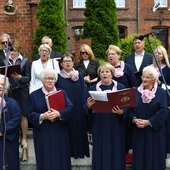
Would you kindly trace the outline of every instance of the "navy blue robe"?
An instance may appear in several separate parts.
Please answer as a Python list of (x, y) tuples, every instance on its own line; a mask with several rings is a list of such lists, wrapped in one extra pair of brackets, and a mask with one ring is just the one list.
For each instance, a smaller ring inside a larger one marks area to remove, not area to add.
[(135, 75), (130, 65), (126, 63), (125, 62), (125, 67), (123, 71), (124, 73), (125, 74), (121, 77), (118, 77), (118, 78), (114, 76), (113, 77), (114, 80), (124, 85), (126, 88), (134, 87), (138, 86), (136, 84), (136, 80)]
[[(113, 114), (112, 112), (110, 113), (92, 113), (92, 127), (93, 145), (92, 166), (92, 170), (125, 170), (125, 154), (124, 133), (124, 117), (127, 117), (123, 114), (124, 115)], [(119, 90), (124, 88), (125, 87), (121, 84), (119, 82), (117, 86), (118, 90)], [(96, 85), (93, 85), (89, 90), (96, 91)], [(104, 89), (103, 87), (102, 90), (108, 90), (107, 85)], [(112, 88), (110, 85), (109, 87), (110, 91)]]
[(132, 109), (132, 113), (131, 111), (130, 116), (132, 121), (134, 117), (149, 120), (152, 126), (148, 126), (142, 129), (141, 128), (137, 128), (136, 125), (133, 125), (133, 162), (132, 169), (135, 170), (165, 170), (166, 148), (165, 122), (167, 119), (167, 103), (165, 91), (159, 87), (158, 86), (157, 92), (156, 90), (155, 96), (150, 103), (144, 103), (142, 102), (141, 93), (140, 94), (137, 90), (137, 107), (133, 108)]
[[(19, 105), (15, 100), (6, 96), (4, 98), (6, 102), (6, 106), (4, 109), (5, 111), (6, 131), (5, 148), (6, 146), (5, 158), (6, 162), (5, 162), (8, 167), (9, 170), (19, 170), (19, 143), (18, 145), (19, 139), (19, 128), (21, 120), (21, 113)], [(3, 146), (4, 148), (3, 137), (5, 136), (1, 136), (0, 139), (0, 170), (3, 170)], [(4, 129), (1, 123), (0, 125), (0, 132), (3, 134)]]
[(87, 94), (87, 89), (86, 85), (84, 81), (83, 75), (79, 72), (79, 79), (76, 81), (74, 81), (69, 78), (64, 78), (59, 75), (56, 85), (56, 87), (58, 87), (64, 89), (67, 93), (69, 98), (75, 107), (70, 121), (69, 122), (69, 131), (71, 142), (71, 157), (78, 158), (84, 158), (84, 156), (90, 157), (89, 156), (89, 147), (87, 135), (87, 108), (86, 104), (87, 102), (87, 98), (88, 92)]
[(30, 123), (32, 124), (33, 128), (33, 134), (35, 153), (37, 166), (37, 170), (71, 170), (70, 151), (69, 143), (70, 143), (69, 139), (68, 126), (68, 121), (70, 118), (73, 110), (73, 106), (69, 99), (64, 91), (64, 96), (66, 104), (66, 108), (60, 111), (61, 117), (62, 120), (58, 119), (57, 121), (53, 122), (44, 119), (40, 125), (40, 114), (45, 112), (49, 109), (47, 109), (47, 105), (45, 99), (45, 95), (42, 91), (42, 88), (39, 89), (30, 94), (29, 98), (29, 102), (27, 114), (27, 117)]

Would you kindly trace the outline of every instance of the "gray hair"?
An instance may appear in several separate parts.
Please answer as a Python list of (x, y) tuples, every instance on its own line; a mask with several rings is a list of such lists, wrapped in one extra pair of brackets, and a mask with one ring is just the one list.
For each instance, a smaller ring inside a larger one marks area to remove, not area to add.
[(54, 69), (50, 69), (48, 68), (47, 70), (47, 68), (43, 70), (40, 74), (40, 79), (42, 82), (44, 78), (50, 73), (52, 73), (56, 79), (56, 82), (58, 78), (58, 74), (56, 70)]
[(0, 39), (1, 41), (2, 37), (7, 37), (10, 41), (10, 35), (6, 33), (4, 33), (0, 35)]
[[(7, 93), (10, 87), (10, 85), (8, 77), (6, 77), (5, 91)], [(5, 82), (5, 76), (1, 74), (0, 75), (0, 79), (3, 79)]]
[(159, 75), (156, 69), (152, 66), (146, 66), (145, 68), (144, 66), (143, 72), (147, 72), (147, 73), (152, 75), (153, 76), (153, 80), (157, 81), (159, 76)]

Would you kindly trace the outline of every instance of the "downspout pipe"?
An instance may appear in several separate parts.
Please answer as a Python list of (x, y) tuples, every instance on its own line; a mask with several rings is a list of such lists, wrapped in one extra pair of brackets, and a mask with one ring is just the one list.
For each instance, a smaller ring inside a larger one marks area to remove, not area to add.
[(137, 34), (140, 34), (140, 0), (137, 0)]

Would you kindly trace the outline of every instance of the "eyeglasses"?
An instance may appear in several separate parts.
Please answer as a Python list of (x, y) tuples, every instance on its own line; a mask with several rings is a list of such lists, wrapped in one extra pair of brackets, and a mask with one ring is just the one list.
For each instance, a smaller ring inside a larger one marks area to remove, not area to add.
[(87, 55), (89, 53), (85, 52), (79, 52), (83, 55), (86, 54)]
[(50, 51), (46, 50), (41, 50), (42, 53), (48, 53)]
[(3, 44), (3, 45), (8, 43), (6, 42), (8, 41), (5, 41), (0, 43)]
[(143, 76), (140, 77), (143, 79), (149, 80), (153, 79), (153, 77)]
[(66, 63), (70, 63), (74, 61), (70, 60), (64, 60), (61, 62)]
[(54, 81), (57, 79), (53, 77), (47, 77), (43, 79), (46, 79), (44, 80), (51, 81), (49, 80)]

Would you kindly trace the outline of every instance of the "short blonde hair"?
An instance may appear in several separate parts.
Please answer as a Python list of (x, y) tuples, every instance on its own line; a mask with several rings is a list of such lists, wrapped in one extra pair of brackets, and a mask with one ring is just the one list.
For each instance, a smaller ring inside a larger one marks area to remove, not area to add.
[(101, 67), (99, 67), (97, 72), (99, 77), (100, 75), (100, 73), (103, 68), (107, 69), (111, 71), (112, 77), (114, 75), (115, 69), (110, 63), (106, 62), (103, 64), (99, 66)]
[(147, 66), (143, 68), (143, 73), (146, 72), (151, 75), (152, 75), (153, 79), (153, 80), (157, 81), (159, 76), (159, 75), (156, 69), (152, 66)]
[(118, 46), (114, 45), (109, 45), (108, 49), (106, 50), (106, 54), (107, 56), (110, 50), (116, 51), (115, 52), (119, 55), (121, 55), (122, 51)]
[(43, 48), (49, 49), (48, 50), (51, 54), (52, 49), (51, 48), (48, 44), (44, 44), (40, 45), (40, 47), (38, 49), (39, 54), (41, 50)]
[(79, 54), (79, 59), (82, 60), (83, 59), (81, 53), (81, 52), (83, 49), (87, 52), (89, 56), (89, 60), (92, 60), (90, 61), (95, 60), (95, 57), (93, 52), (91, 48), (91, 47), (86, 44), (84, 44), (80, 47)]

